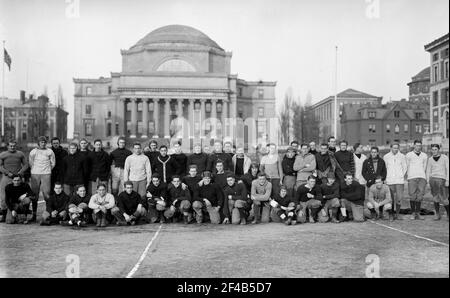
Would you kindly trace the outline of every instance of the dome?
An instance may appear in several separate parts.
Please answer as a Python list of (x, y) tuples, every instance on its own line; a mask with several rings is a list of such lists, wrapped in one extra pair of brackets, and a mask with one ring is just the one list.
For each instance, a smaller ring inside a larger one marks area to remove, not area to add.
[(216, 48), (216, 49), (223, 50), (218, 44), (207, 36), (207, 35), (196, 29), (188, 26), (180, 25), (170, 25), (161, 27), (153, 31), (148, 34), (143, 38), (136, 43), (131, 49), (141, 46), (150, 45), (161, 44), (174, 43), (188, 44), (199, 45)]

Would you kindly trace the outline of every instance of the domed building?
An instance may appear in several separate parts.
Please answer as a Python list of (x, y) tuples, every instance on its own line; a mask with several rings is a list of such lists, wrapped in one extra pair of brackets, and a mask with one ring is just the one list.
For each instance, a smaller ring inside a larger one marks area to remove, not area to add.
[[(275, 90), (276, 82), (245, 81), (230, 72), (232, 53), (226, 51), (205, 34), (194, 28), (181, 25), (168, 25), (152, 31), (127, 50), (121, 50), (122, 60), (122, 72), (111, 72), (111, 77), (94, 79), (74, 78), (75, 88), (75, 120), (74, 137), (92, 140), (98, 138), (112, 142), (120, 136), (143, 141), (150, 138), (171, 140), (176, 139), (183, 139), (183, 143), (202, 141), (207, 144), (216, 139), (230, 139), (239, 144), (249, 143), (243, 139), (251, 137), (267, 138), (270, 119), (275, 117)], [(244, 129), (244, 120), (247, 125), (248, 129)]]

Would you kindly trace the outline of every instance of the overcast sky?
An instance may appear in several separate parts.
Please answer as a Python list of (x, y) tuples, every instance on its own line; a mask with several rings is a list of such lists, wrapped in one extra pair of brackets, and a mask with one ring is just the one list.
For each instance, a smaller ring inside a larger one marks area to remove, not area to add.
[[(67, 110), (72, 113), (74, 88), (72, 78), (94, 78), (110, 76), (110, 71), (121, 72), (121, 60), (120, 49), (128, 49), (148, 33), (160, 27), (171, 24), (179, 24), (191, 26), (205, 33), (227, 51), (233, 52), (231, 67), (233, 73), (246, 80), (266, 80), (278, 82), (276, 89), (277, 100), (280, 104), (287, 89), (291, 86), (295, 95), (304, 100), (308, 91), (312, 93), (314, 103), (334, 93), (333, 76), (336, 44), (338, 48), (338, 91), (352, 88), (389, 99), (396, 100), (408, 97), (407, 84), (413, 75), (429, 65), (429, 56), (424, 50), (424, 45), (449, 32), (449, 0), (324, 0), (320, 1), (292, 0), (181, 0), (152, 1), (148, 0), (0, 0), (0, 40), (6, 40), (6, 47), (12, 59), (11, 73), (6, 69), (5, 84), (5, 96), (17, 98), (21, 89), (40, 94), (48, 85), (48, 93), (53, 101), (60, 83), (67, 102)], [(69, 115), (69, 137), (73, 130), (73, 116)], [(71, 8), (79, 2), (79, 16)]]

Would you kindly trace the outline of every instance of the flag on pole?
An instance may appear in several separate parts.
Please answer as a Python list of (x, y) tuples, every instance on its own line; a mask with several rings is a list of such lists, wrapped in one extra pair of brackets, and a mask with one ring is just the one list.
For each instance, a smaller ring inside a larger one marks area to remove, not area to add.
[(10, 72), (11, 65), (11, 61), (12, 62), (11, 58), (6, 49), (4, 47), (4, 64), (5, 62), (8, 66)]

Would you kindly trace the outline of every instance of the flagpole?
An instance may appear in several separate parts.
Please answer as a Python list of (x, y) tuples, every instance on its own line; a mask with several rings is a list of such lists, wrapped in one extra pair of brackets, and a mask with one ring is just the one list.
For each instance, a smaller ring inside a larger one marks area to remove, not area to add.
[(4, 141), (4, 137), (5, 133), (4, 129), (5, 123), (5, 115), (4, 110), (5, 100), (4, 95), (5, 83), (5, 40), (3, 40), (3, 52), (2, 71), (2, 108), (1, 112), (2, 120), (2, 127), (1, 134), (2, 142)]
[(338, 69), (337, 64), (338, 50), (338, 46), (336, 46), (335, 49), (335, 65), (334, 90), (335, 88), (334, 93), (335, 93), (334, 98), (334, 137), (337, 138), (338, 138), (337, 127), (338, 119), (338, 109), (337, 90), (337, 78), (338, 74), (337, 73)]

